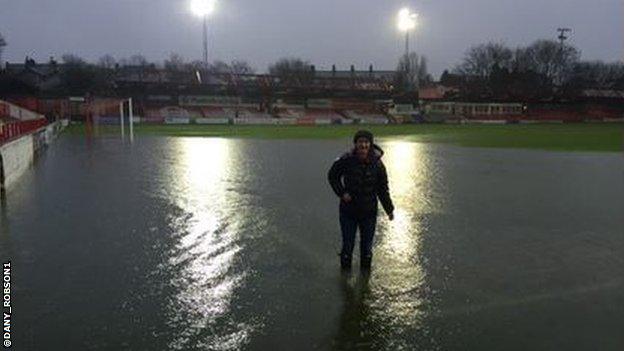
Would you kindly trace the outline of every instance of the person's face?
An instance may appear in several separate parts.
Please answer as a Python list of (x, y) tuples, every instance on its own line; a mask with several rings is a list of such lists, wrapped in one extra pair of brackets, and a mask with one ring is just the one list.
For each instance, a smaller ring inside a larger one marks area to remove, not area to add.
[(356, 140), (356, 150), (357, 154), (361, 157), (365, 157), (367, 156), (370, 149), (370, 143), (368, 139), (366, 138), (361, 137)]

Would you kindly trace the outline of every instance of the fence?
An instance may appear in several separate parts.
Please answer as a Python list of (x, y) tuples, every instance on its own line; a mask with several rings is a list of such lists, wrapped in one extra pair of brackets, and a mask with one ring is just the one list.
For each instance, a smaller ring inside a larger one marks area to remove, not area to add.
[(13, 122), (8, 122), (10, 123), (0, 125), (0, 145), (17, 138), (25, 134), (29, 133), (46, 125), (47, 121), (44, 119), (36, 119), (38, 120), (33, 120)]
[(24, 121), (30, 121), (39, 119), (45, 117), (40, 114), (30, 110), (26, 109), (14, 104), (1, 100), (0, 101), (0, 117), (7, 117)]

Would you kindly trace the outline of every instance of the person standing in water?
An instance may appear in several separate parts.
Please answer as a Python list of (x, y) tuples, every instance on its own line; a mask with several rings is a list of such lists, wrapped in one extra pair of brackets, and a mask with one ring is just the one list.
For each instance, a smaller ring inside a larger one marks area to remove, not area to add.
[(342, 249), (340, 253), (340, 265), (343, 270), (348, 271), (351, 267), (356, 232), (359, 227), (360, 233), (360, 267), (362, 271), (370, 271), (372, 259), (372, 248), (376, 225), (379, 199), (390, 220), (394, 219), (394, 207), (389, 192), (387, 173), (384, 165), (381, 160), (383, 153), (382, 149), (374, 143), (373, 134), (365, 130), (360, 130), (353, 136), (354, 148), (337, 159), (331, 167), (328, 173), (328, 180), (335, 194), (340, 198), (339, 213), (339, 219), (342, 236)]

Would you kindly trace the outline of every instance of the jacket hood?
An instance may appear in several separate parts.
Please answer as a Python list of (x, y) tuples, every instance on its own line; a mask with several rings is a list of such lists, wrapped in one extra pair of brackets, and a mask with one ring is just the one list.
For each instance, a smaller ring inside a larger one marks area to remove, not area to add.
[(379, 145), (373, 143), (371, 151), (374, 158), (379, 159), (383, 158), (384, 152)]

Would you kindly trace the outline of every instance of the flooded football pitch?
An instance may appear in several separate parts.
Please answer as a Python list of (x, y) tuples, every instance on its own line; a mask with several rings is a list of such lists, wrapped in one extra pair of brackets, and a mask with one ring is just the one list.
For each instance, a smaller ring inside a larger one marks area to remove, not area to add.
[(397, 211), (393, 222), (380, 212), (371, 276), (340, 274), (337, 252), (340, 245), (337, 200), (325, 178), (332, 161), (351, 145), (349, 140), (269, 140), (138, 136), (133, 143), (108, 136), (89, 140), (77, 135), (63, 135), (50, 147), (3, 199), (0, 215), (0, 258), (12, 262), (13, 347), (17, 350), (428, 350), (623, 350), (624, 346), (624, 157), (621, 153), (577, 153), (503, 149), (468, 148), (415, 142), (390, 137), (380, 141), (390, 180), (390, 189)]

